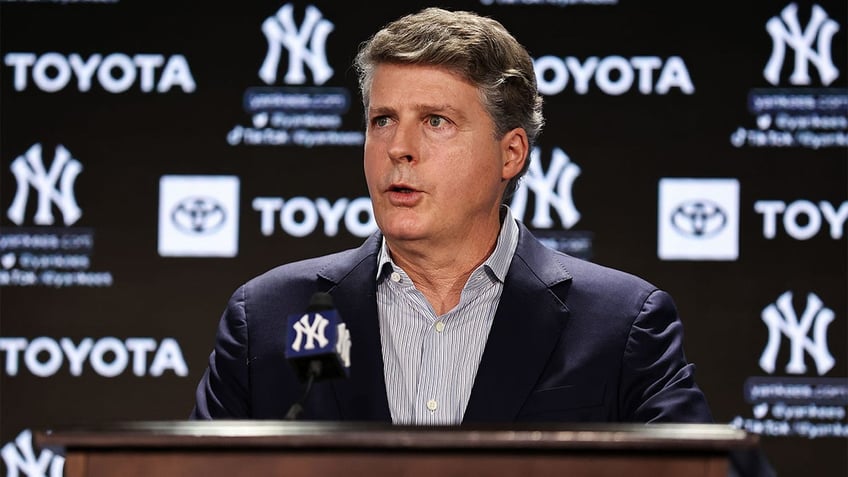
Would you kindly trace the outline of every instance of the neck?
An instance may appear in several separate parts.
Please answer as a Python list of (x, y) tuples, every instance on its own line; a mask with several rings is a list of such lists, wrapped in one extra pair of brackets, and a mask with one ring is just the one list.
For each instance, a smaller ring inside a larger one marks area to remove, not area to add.
[(457, 305), (462, 291), (471, 273), (489, 257), (496, 247), (500, 227), (499, 222), (497, 227), (490, 230), (485, 234), (466, 234), (475, 238), (441, 244), (424, 241), (415, 241), (411, 242), (386, 240), (393, 261), (405, 271), (417, 289), (422, 292), (438, 315), (442, 315)]

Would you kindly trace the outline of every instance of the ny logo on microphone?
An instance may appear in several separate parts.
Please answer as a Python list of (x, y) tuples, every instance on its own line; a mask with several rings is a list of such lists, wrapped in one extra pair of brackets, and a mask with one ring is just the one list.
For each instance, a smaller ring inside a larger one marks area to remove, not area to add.
[(329, 343), (325, 333), (326, 327), (331, 322), (316, 312), (310, 325), (310, 314), (304, 314), (292, 327), (297, 333), (292, 346), (293, 351), (301, 351), (301, 346), (305, 336), (306, 342), (302, 348), (306, 350), (311, 350), (315, 348), (315, 341), (317, 341), (319, 346), (323, 348)]
[(350, 367), (350, 356), (351, 340), (349, 331), (344, 323), (337, 324), (338, 341), (336, 345), (336, 353), (339, 355), (343, 365), (346, 369)]
[(287, 321), (286, 359), (292, 364), (300, 380), (315, 379), (319, 380), (340, 377), (347, 377), (350, 365), (350, 350), (351, 344), (350, 333), (334, 305), (330, 294), (318, 292), (311, 297), (306, 313), (289, 315)]

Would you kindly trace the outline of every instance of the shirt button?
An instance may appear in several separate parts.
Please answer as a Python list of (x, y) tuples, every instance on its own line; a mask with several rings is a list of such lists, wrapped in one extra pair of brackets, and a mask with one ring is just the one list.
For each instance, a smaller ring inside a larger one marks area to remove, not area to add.
[(439, 321), (435, 323), (435, 327), (436, 331), (440, 333), (444, 330), (445, 326), (445, 323), (441, 321)]
[(400, 274), (396, 272), (393, 272), (390, 277), (390, 279), (394, 282), (400, 282), (401, 278)]
[(438, 406), (437, 401), (433, 399), (430, 399), (427, 403), (426, 405), (429, 411), (430, 410), (432, 412), (436, 410)]

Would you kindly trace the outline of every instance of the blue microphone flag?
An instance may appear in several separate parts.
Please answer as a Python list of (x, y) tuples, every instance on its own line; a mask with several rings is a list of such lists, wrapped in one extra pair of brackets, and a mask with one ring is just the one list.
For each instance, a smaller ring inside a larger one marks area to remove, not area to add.
[(317, 361), (320, 365), (320, 371), (313, 377), (317, 380), (348, 376), (350, 365), (350, 334), (338, 311), (333, 307), (330, 295), (326, 293), (317, 293), (311, 298), (309, 308), (305, 314), (290, 315), (287, 320), (287, 330), (288, 336), (285, 356), (294, 367), (301, 382), (307, 379), (312, 363)]

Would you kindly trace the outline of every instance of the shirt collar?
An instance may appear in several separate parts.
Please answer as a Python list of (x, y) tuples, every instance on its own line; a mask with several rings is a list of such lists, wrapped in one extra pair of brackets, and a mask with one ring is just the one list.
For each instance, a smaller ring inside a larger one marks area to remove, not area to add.
[[(502, 222), (496, 246), (492, 253), (481, 266), (489, 270), (500, 282), (504, 282), (505, 278), (518, 243), (519, 229), (514, 219), (508, 206), (502, 204), (501, 209), (501, 214)], [(385, 237), (383, 237), (378, 259), (377, 274), (376, 278), (378, 281), (386, 270), (393, 270), (396, 266), (390, 256)]]

